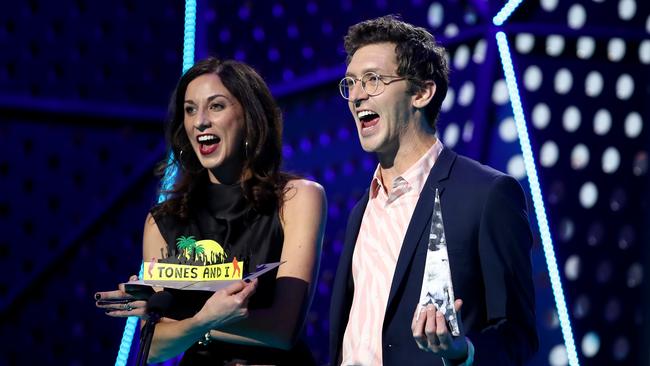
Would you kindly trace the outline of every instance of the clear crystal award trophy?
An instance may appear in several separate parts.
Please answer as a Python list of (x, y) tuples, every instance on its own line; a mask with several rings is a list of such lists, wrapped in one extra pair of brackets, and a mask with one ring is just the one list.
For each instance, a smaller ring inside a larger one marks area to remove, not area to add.
[(423, 308), (432, 303), (437, 310), (443, 313), (450, 331), (452, 335), (456, 336), (460, 335), (460, 331), (456, 312), (454, 306), (455, 300), (449, 264), (448, 254), (439, 195), (438, 189), (436, 189), (430, 233), (420, 298), (419, 303)]

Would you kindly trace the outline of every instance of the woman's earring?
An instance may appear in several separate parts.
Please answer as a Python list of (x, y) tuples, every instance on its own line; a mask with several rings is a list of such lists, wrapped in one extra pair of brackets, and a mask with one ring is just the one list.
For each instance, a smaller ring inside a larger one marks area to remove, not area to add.
[(248, 142), (249, 141), (245, 140), (245, 156), (247, 160), (248, 158)]

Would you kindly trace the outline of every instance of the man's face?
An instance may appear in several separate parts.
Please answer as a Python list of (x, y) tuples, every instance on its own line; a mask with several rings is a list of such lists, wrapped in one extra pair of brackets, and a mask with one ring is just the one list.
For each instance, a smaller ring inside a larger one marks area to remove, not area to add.
[[(409, 122), (413, 115), (412, 96), (408, 92), (408, 80), (396, 80), (387, 85), (380, 85), (381, 93), (373, 96), (368, 95), (361, 86), (361, 82), (357, 81), (350, 91), (349, 107), (355, 121), (361, 145), (365, 152), (385, 153), (396, 152), (399, 146), (400, 138), (406, 129), (414, 124)], [(346, 75), (355, 79), (359, 79), (368, 72), (374, 72), (380, 75), (396, 76), (397, 66), (395, 50), (395, 45), (391, 43), (379, 43), (361, 47), (354, 54), (346, 70)], [(390, 81), (396, 78), (385, 78), (384, 81)]]

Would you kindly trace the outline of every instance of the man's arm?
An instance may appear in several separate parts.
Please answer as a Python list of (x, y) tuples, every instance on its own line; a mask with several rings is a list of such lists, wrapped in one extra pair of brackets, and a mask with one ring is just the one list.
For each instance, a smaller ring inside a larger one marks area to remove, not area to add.
[(507, 176), (500, 176), (493, 181), (489, 190), (482, 213), (479, 232), (479, 255), (485, 291), (488, 326), (479, 333), (468, 334), (475, 348), (475, 364), (521, 365), (537, 351), (538, 345), (535, 317), (535, 304), (530, 253), (532, 242), (532, 236), (526, 208), (526, 201), (522, 188), (514, 178)]

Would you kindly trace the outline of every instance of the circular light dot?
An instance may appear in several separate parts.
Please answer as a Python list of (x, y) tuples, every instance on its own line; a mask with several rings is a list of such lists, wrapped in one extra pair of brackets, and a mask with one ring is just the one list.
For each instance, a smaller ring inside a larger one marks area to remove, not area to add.
[(550, 108), (544, 103), (539, 103), (532, 109), (532, 122), (534, 126), (538, 129), (543, 129), (548, 126), (551, 116)]
[(509, 160), (507, 164), (507, 170), (508, 174), (519, 180), (523, 179), (526, 175), (524, 162), (523, 157), (520, 153), (516, 155), (512, 156)]
[(617, 212), (624, 208), (625, 205), (627, 201), (627, 194), (625, 190), (621, 188), (616, 188), (612, 193), (609, 203), (610, 208), (613, 212)]
[(456, 51), (453, 57), (454, 66), (457, 70), (461, 70), (465, 68), (469, 62), (470, 54), (469, 48), (465, 45), (461, 45)]
[(595, 332), (588, 332), (583, 338), (581, 343), (582, 353), (588, 358), (594, 357), (598, 352), (600, 348), (600, 339)]
[(466, 24), (472, 25), (476, 24), (477, 20), (477, 14), (470, 10), (468, 10), (465, 14), (463, 18)]
[(615, 62), (622, 60), (625, 55), (626, 49), (626, 44), (624, 40), (620, 38), (612, 38), (608, 43), (607, 52), (609, 60)]
[(636, 176), (641, 176), (646, 174), (647, 173), (648, 165), (648, 156), (646, 152), (644, 151), (640, 151), (635, 155), (633, 163), (633, 174)]
[(618, 170), (620, 162), (620, 155), (617, 149), (613, 147), (608, 147), (604, 152), (602, 158), (602, 168), (605, 173), (612, 174)]
[(632, 78), (629, 74), (623, 74), (617, 79), (616, 86), (616, 94), (618, 98), (622, 100), (626, 100), (630, 98), (634, 91), (634, 82)]
[(612, 270), (612, 266), (610, 262), (606, 260), (600, 263), (597, 268), (596, 273), (596, 278), (599, 283), (604, 283), (608, 282), (611, 278)]
[(585, 9), (582, 5), (578, 4), (574, 4), (569, 10), (567, 16), (567, 22), (568, 26), (572, 29), (579, 29), (583, 27), (586, 21), (587, 15)]
[(565, 189), (564, 184), (560, 181), (554, 181), (551, 185), (551, 186), (548, 192), (548, 202), (552, 205), (554, 205), (558, 203), (563, 200), (565, 193)]
[(467, 120), (463, 128), (463, 130), (462, 137), (465, 142), (469, 142), (471, 141), (473, 136), (474, 126), (473, 122), (471, 120)]
[(287, 28), (287, 36), (292, 39), (298, 37), (299, 33), (298, 28), (295, 24), (289, 24)]
[(551, 56), (557, 56), (561, 54), (564, 49), (565, 41), (563, 37), (558, 35), (550, 35), (546, 41), (546, 53)]
[(638, 263), (634, 263), (633, 265), (629, 267), (627, 275), (627, 286), (631, 288), (632, 288), (636, 287), (642, 283), (643, 277), (643, 267)]
[(553, 141), (549, 140), (544, 143), (541, 148), (540, 153), (540, 164), (544, 167), (548, 168), (554, 166), (558, 159), (559, 155), (559, 149), (557, 144)]
[(579, 319), (583, 318), (589, 313), (590, 307), (590, 303), (589, 298), (585, 295), (581, 295), (576, 299), (573, 311), (574, 316)]
[(535, 65), (530, 65), (524, 73), (524, 84), (527, 90), (534, 91), (538, 90), (541, 85), (543, 77), (541, 69)]
[(587, 244), (590, 246), (596, 246), (602, 243), (605, 234), (605, 230), (603, 226), (598, 220), (590, 225), (587, 231)]
[(571, 255), (565, 263), (564, 269), (565, 275), (567, 279), (572, 281), (576, 280), (579, 276), (580, 272), (580, 258), (576, 255)]
[(585, 80), (585, 92), (587, 96), (591, 97), (595, 97), (599, 96), (603, 89), (604, 82), (601, 74), (597, 71), (591, 71), (587, 76)]
[(458, 35), (459, 31), (458, 25), (451, 23), (446, 26), (444, 31), (443, 34), (448, 38), (452, 38)]
[(552, 348), (549, 354), (549, 364), (552, 366), (564, 366), (568, 365), (568, 357), (566, 349), (563, 344), (558, 344)]
[(611, 115), (609, 111), (605, 109), (599, 109), (594, 116), (594, 132), (598, 135), (602, 136), (608, 133), (611, 127), (612, 123), (612, 119)]
[(504, 105), (509, 101), (509, 97), (505, 80), (500, 79), (495, 82), (493, 86), (492, 97), (493, 102), (498, 105)]
[(428, 21), (429, 25), (433, 28), (438, 28), (443, 23), (444, 17), (444, 9), (440, 3), (434, 2), (429, 6), (428, 13)]
[(611, 298), (607, 303), (605, 307), (605, 316), (604, 316), (607, 321), (612, 322), (617, 321), (620, 316), (621, 311), (621, 307), (620, 302), (615, 298)]
[(618, 247), (623, 250), (630, 248), (634, 243), (636, 236), (634, 228), (630, 225), (625, 225), (621, 230), (618, 237)]
[(598, 191), (596, 185), (592, 182), (586, 182), (581, 186), (579, 194), (579, 200), (582, 206), (586, 209), (588, 209), (594, 206), (597, 200), (598, 196)]
[(475, 91), (473, 82), (469, 81), (466, 81), (461, 87), (459, 92), (458, 103), (461, 106), (468, 106), (473, 100)]
[(619, 17), (623, 20), (629, 20), (633, 18), (636, 12), (636, 4), (635, 0), (620, 0), (618, 6), (618, 13)]
[(526, 54), (530, 52), (533, 48), (535, 43), (535, 39), (533, 35), (529, 33), (523, 33), (516, 36), (515, 42), (515, 47), (519, 53)]
[(515, 122), (512, 117), (508, 117), (508, 118), (503, 119), (499, 126), (499, 134), (503, 141), (507, 142), (511, 142), (516, 141), (518, 137)]
[(274, 62), (279, 60), (280, 56), (280, 55), (279, 51), (275, 48), (270, 48), (268, 51), (267, 58), (268, 56), (269, 61)]
[(477, 64), (481, 64), (484, 62), (486, 55), (487, 47), (487, 43), (484, 39), (480, 39), (475, 46), (472, 58), (475, 63)]
[(558, 4), (559, 0), (541, 0), (540, 3), (542, 9), (548, 12), (550, 12), (556, 9)]
[(580, 110), (574, 106), (570, 106), (564, 111), (562, 120), (564, 129), (568, 132), (575, 132), (579, 127), (581, 123), (581, 115)]
[(560, 239), (564, 242), (571, 240), (575, 231), (575, 225), (570, 219), (566, 218), (561, 220), (559, 228), (559, 235)]
[(627, 358), (629, 353), (630, 348), (629, 341), (625, 337), (621, 336), (616, 339), (612, 348), (613, 358), (618, 361), (621, 361)]
[(595, 50), (595, 41), (593, 37), (582, 36), (577, 39), (576, 52), (578, 57), (582, 59), (586, 59), (590, 58), (593, 54)]
[(644, 64), (650, 64), (650, 40), (645, 40), (640, 43), (639, 48), (639, 57), (640, 61)]
[(283, 145), (282, 153), (284, 158), (289, 159), (293, 156), (293, 149), (290, 145), (286, 144), (288, 145)]
[(277, 18), (282, 16), (284, 13), (284, 9), (281, 4), (274, 4), (274, 5), (272, 9), (273, 16)]
[(546, 309), (544, 320), (544, 325), (549, 329), (554, 330), (552, 329), (557, 329), (559, 326), (559, 318), (556, 311), (554, 307), (553, 307)]
[(256, 41), (260, 42), (264, 40), (265, 38), (265, 33), (263, 28), (259, 26), (258, 26), (253, 29), (253, 37)]
[(577, 144), (573, 149), (571, 153), (571, 165), (574, 170), (579, 170), (585, 168), (589, 161), (589, 149), (583, 144)]
[(441, 106), (441, 110), (444, 112), (448, 111), (453, 107), (455, 98), (455, 94), (454, 90), (450, 86), (449, 88)]
[(638, 137), (640, 135), (643, 125), (643, 121), (641, 115), (637, 112), (632, 112), (628, 114), (625, 120), (624, 126), (624, 130), (627, 137), (631, 139)]
[(458, 125), (454, 123), (450, 123), (445, 129), (444, 131), (443, 138), (444, 144), (450, 146), (448, 147), (452, 147), (456, 145), (459, 139), (460, 135), (460, 129)]
[(559, 94), (565, 94), (569, 92), (572, 86), (573, 82), (572, 74), (567, 68), (562, 68), (557, 72), (555, 76), (554, 83), (555, 91)]

